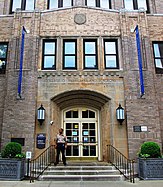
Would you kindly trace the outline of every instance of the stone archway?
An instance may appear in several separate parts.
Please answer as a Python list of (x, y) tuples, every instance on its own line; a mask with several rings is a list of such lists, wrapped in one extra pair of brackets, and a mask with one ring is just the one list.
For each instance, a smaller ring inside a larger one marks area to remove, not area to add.
[(70, 90), (72, 91), (67, 91), (59, 94), (53, 97), (51, 100), (57, 104), (61, 109), (71, 106), (76, 105), (84, 105), (91, 106), (91, 107), (99, 109), (104, 105), (110, 100), (110, 98), (101, 93), (89, 90)]
[[(52, 129), (51, 130), (51, 137), (54, 137), (57, 132), (58, 127), (65, 127), (63, 117), (63, 111), (64, 111), (68, 108), (70, 109), (75, 107), (80, 108), (90, 108), (94, 109), (99, 112), (98, 113), (98, 120), (97, 129), (98, 135), (97, 137), (101, 139), (97, 141), (98, 143), (98, 151), (99, 149), (98, 156), (98, 160), (104, 160), (107, 156), (106, 150), (106, 146), (109, 142), (110, 144), (111, 130), (111, 116), (110, 118), (111, 111), (111, 107), (109, 107), (110, 103), (110, 98), (106, 96), (105, 95), (94, 91), (88, 90), (70, 90), (72, 91), (67, 91), (59, 94), (55, 96), (51, 99), (52, 105), (52, 118), (54, 121), (54, 125)], [(78, 123), (77, 120), (76, 123)]]

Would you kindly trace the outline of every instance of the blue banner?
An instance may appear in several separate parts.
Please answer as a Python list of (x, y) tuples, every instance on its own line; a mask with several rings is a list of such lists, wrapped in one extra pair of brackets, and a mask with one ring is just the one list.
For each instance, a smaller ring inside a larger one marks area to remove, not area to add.
[(19, 71), (18, 86), (18, 95), (21, 99), (21, 94), (22, 80), (22, 76), (23, 62), (24, 48), (24, 42), (26, 30), (25, 29), (23, 25), (22, 30), (21, 44), (20, 55), (20, 64)]
[(139, 33), (138, 24), (135, 29), (136, 35), (137, 50), (138, 56), (139, 71), (140, 83), (140, 95), (141, 97), (145, 94), (144, 85), (143, 71), (142, 68), (142, 59), (141, 50), (141, 46)]

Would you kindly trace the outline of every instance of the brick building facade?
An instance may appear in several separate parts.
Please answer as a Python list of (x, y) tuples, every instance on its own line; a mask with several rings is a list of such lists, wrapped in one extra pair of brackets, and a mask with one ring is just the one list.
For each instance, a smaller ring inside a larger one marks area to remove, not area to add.
[[(105, 160), (107, 156), (107, 145), (112, 144), (123, 153), (130, 158), (135, 158), (141, 144), (146, 141), (153, 141), (158, 142), (162, 147), (163, 141), (163, 2), (160, 0), (133, 0), (129, 1), (125, 0), (93, 0), (89, 1), (81, 0), (60, 0), (56, 1), (48, 0), (0, 0), (0, 88), (0, 143), (1, 147), (8, 142), (15, 140), (24, 142), (23, 151), (32, 151), (33, 155), (37, 155), (44, 150), (37, 148), (37, 138), (39, 134), (43, 134), (46, 138), (46, 147), (54, 143), (54, 139), (59, 127), (63, 127), (68, 138), (68, 144), (67, 157), (84, 158), (91, 157), (100, 160)], [(139, 70), (136, 41), (134, 29), (138, 24), (141, 43), (142, 60), (145, 94), (140, 98), (140, 91)], [(21, 98), (17, 95), (20, 60), (21, 35), (23, 25), (28, 32), (25, 35), (24, 54)], [(125, 120), (121, 126), (116, 118), (116, 109), (119, 105), (119, 102), (125, 110)], [(37, 119), (37, 110), (42, 104), (45, 109), (45, 120), (41, 126)], [(52, 126), (49, 121), (53, 121)]]

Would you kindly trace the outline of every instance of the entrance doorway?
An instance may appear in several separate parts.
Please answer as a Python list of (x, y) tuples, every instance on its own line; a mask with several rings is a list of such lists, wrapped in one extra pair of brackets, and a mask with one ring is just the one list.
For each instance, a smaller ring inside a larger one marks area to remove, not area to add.
[(63, 120), (65, 133), (67, 137), (68, 144), (67, 145), (66, 156), (69, 157), (81, 157), (85, 158), (87, 157), (98, 158), (99, 151), (98, 144), (99, 146), (98, 137), (98, 133), (99, 135), (98, 128), (98, 111), (93, 110), (89, 108), (72, 108), (63, 112)]

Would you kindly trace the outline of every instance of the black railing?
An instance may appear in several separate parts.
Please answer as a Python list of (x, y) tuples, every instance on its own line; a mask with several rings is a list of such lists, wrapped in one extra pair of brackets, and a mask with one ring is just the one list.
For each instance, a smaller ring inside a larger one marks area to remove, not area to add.
[(131, 160), (126, 157), (119, 151), (114, 147), (111, 145), (107, 145), (108, 153), (108, 161), (118, 169), (123, 176), (124, 174), (124, 177), (128, 179), (130, 182), (135, 183), (134, 172), (134, 160)]
[(37, 157), (35, 159), (31, 159), (30, 162), (30, 182), (34, 182), (34, 180), (38, 178), (47, 168), (52, 163), (54, 162), (55, 158), (55, 147), (56, 146), (52, 145), (50, 146), (43, 152)]

